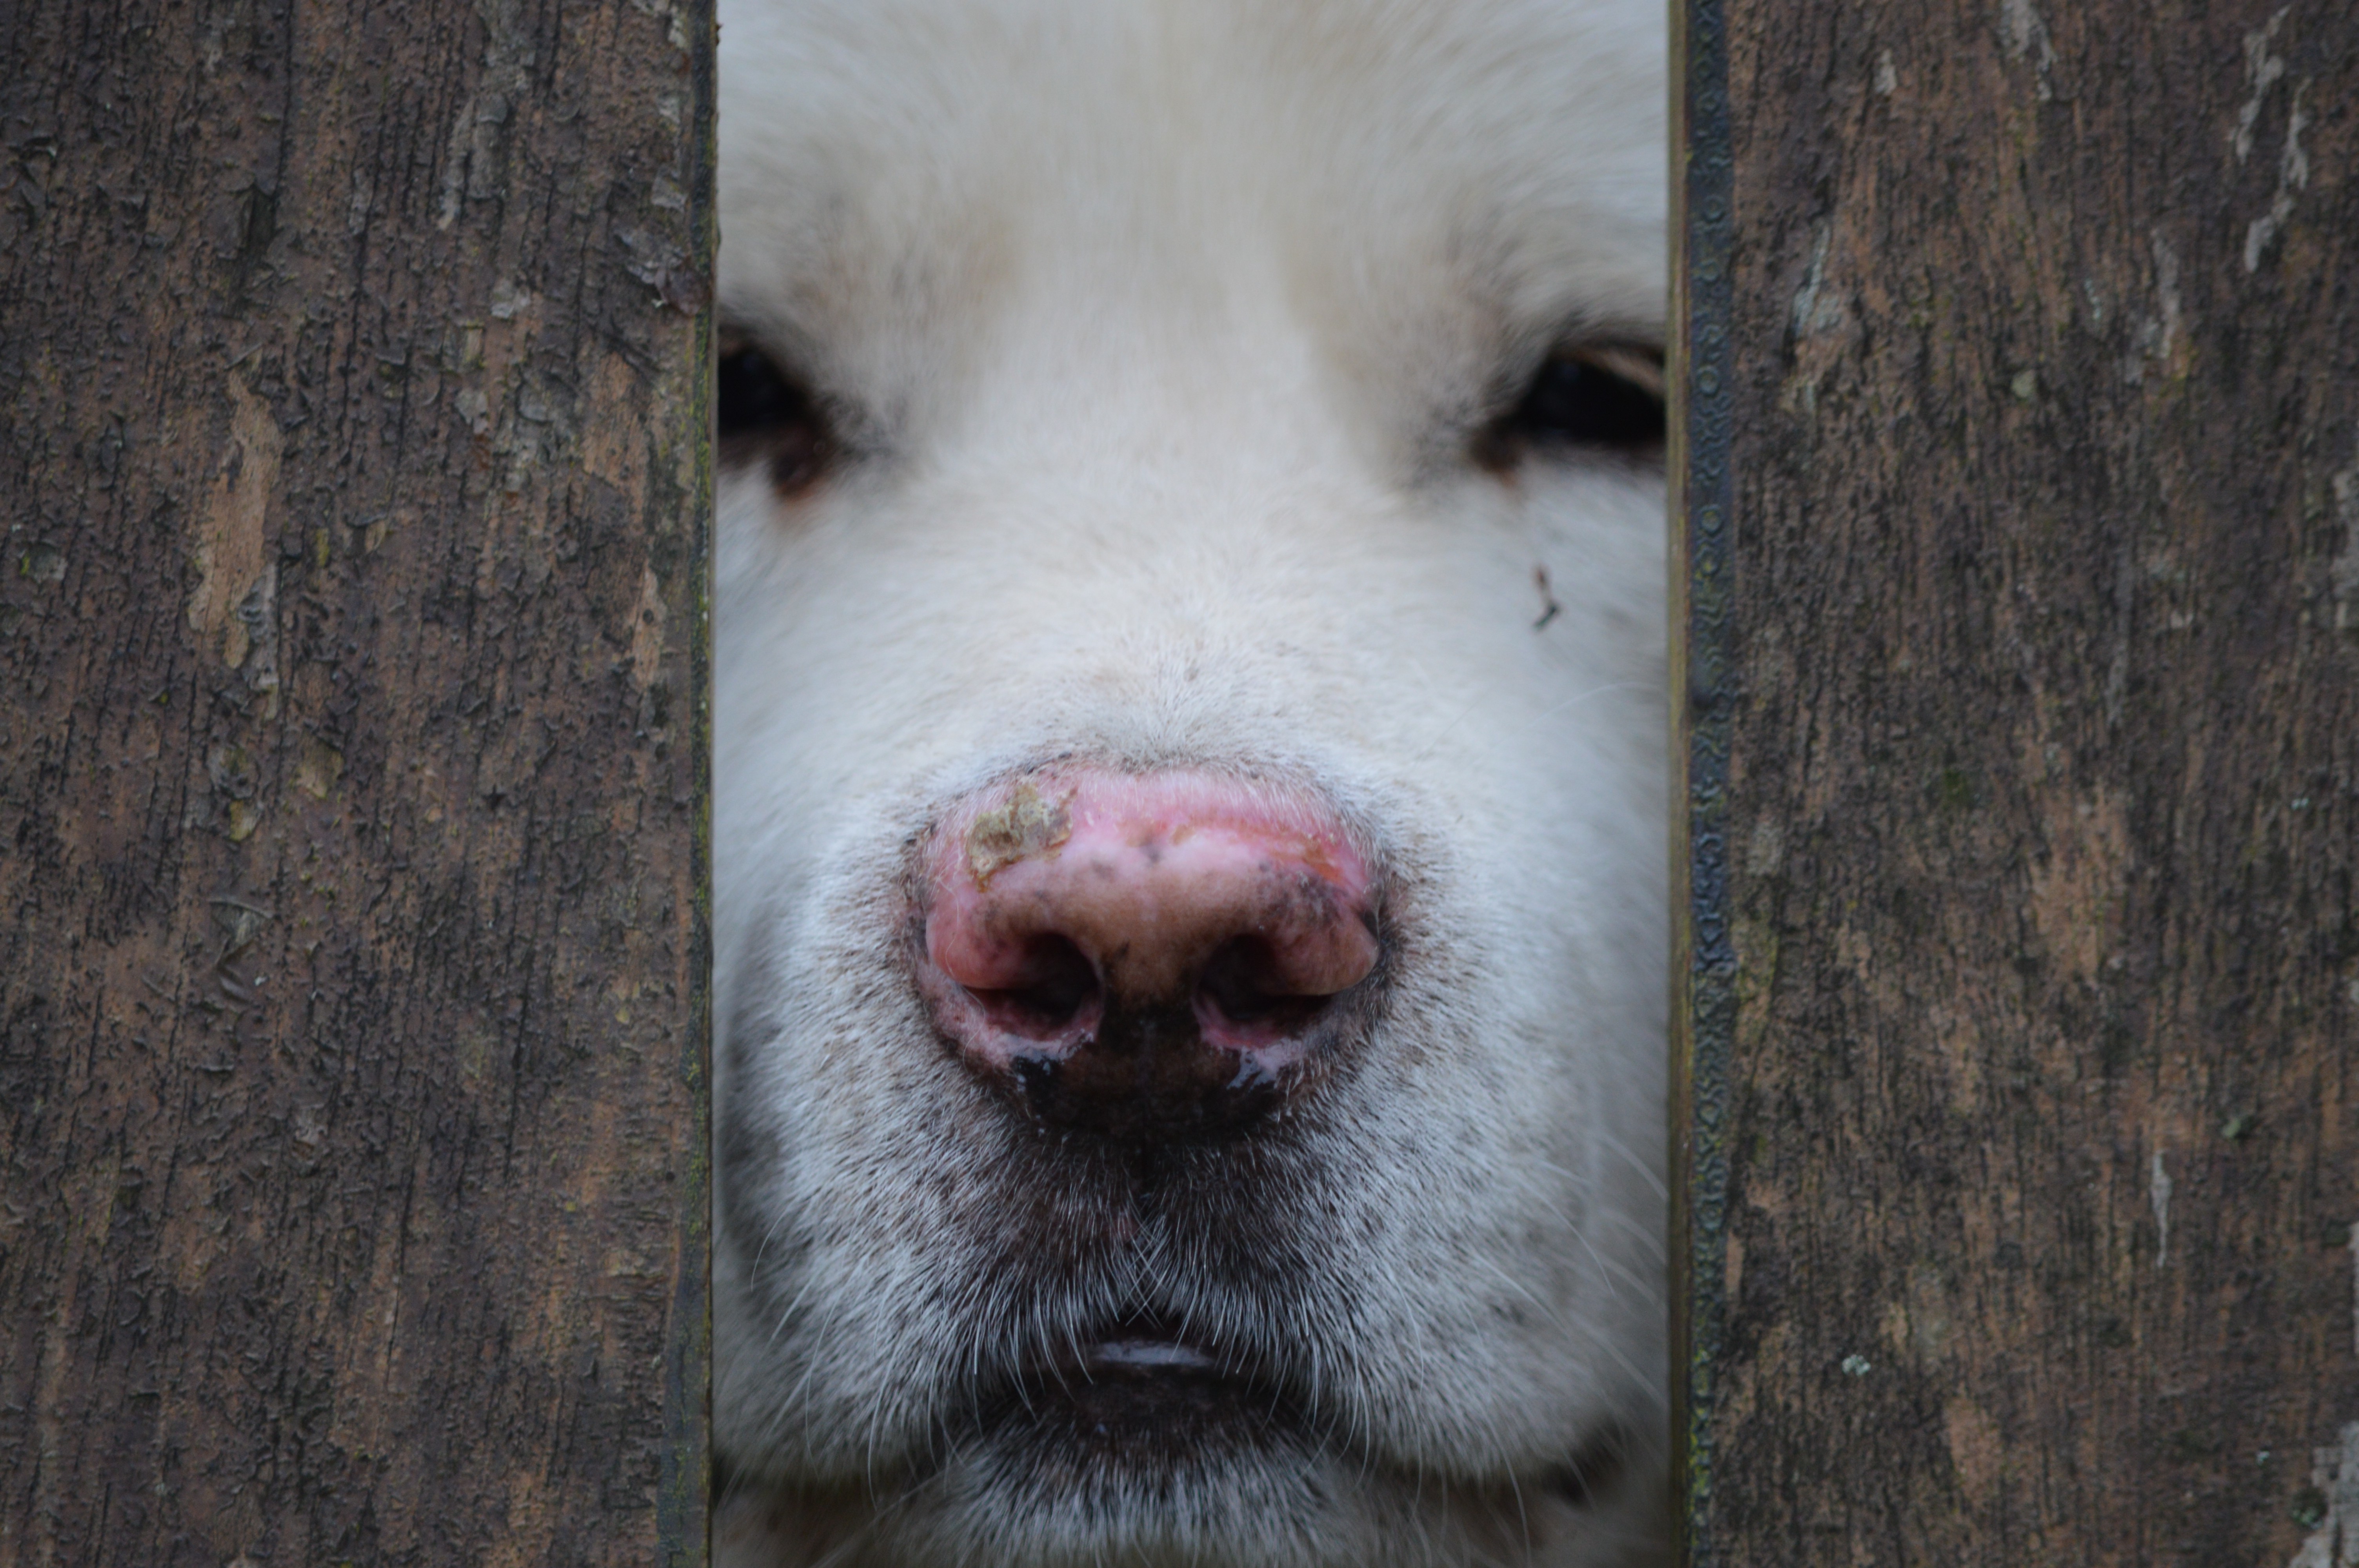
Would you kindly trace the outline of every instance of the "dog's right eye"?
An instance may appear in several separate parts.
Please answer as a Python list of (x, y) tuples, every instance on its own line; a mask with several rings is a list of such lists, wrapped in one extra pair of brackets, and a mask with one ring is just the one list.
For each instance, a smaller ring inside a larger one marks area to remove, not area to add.
[(753, 342), (734, 332), (723, 332), (716, 350), (717, 430), (723, 464), (765, 461), (775, 489), (788, 497), (805, 492), (824, 475), (834, 449), (825, 414), (809, 391)]

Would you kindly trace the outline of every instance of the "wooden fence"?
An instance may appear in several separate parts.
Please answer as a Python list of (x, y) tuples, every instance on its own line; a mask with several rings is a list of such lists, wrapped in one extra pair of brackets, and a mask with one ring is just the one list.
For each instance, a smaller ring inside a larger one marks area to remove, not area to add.
[(1674, 455), (1684, 561), (1687, 925), (1680, 1049), (1681, 1498), (1697, 1564), (2259, 1565), (2322, 1568), (2359, 1558), (2359, 21), (2339, 0), (1880, 6), (1857, 0), (1688, 0), (1680, 55), (1684, 450)]
[(0, 1564), (679, 1563), (702, 1561), (704, 1358), (703, 843), (710, 11), (665, 0), (80, 1), (8, 5), (0, 21), (0, 484), (7, 526), (0, 622)]

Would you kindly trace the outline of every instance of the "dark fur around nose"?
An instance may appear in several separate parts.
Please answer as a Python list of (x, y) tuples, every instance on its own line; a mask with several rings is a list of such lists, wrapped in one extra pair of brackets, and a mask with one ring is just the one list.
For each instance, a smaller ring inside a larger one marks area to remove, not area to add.
[(930, 863), (923, 986), (939, 1025), (970, 1067), (1012, 1089), (1040, 1121), (1138, 1145), (1234, 1133), (1256, 1124), (1295, 1095), (1358, 1033), (1357, 1019), (1379, 952), (1368, 871), (1333, 816), (1314, 801), (1188, 774), (1138, 779), (1082, 771), (1050, 779), (1028, 779), (970, 803), (938, 834)]
[(1185, 1009), (1108, 1011), (1093, 1034), (1060, 1054), (1018, 1054), (1011, 1059), (1012, 1078), (1032, 1112), (1050, 1125), (1085, 1129), (1123, 1142), (1142, 1143), (1235, 1132), (1260, 1119), (1281, 1103), (1281, 1075), (1238, 1054), (1207, 1046), (1191, 1011)]

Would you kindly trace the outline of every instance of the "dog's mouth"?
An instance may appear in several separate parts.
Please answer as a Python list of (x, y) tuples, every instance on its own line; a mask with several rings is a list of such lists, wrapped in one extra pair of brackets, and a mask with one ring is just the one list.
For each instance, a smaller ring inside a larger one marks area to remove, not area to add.
[(1304, 1412), (1280, 1384), (1249, 1357), (1223, 1347), (1158, 1315), (1135, 1314), (1081, 1336), (1026, 1369), (977, 1411), (986, 1433), (1038, 1442), (1071, 1463), (1091, 1466), (1165, 1470), (1205, 1448), (1298, 1441), (1308, 1434)]
[(1226, 1370), (1213, 1353), (1172, 1338), (1145, 1332), (1113, 1336), (1084, 1346), (1077, 1358), (1083, 1375), (1092, 1379), (1125, 1379), (1152, 1380), (1169, 1378), (1226, 1379)]

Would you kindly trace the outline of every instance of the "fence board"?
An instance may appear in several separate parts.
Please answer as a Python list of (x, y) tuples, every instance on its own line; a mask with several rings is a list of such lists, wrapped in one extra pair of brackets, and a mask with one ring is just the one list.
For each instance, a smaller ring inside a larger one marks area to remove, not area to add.
[(1890, 7), (1846, 0), (1688, 0), (1683, 47), (1683, 521), (1688, 651), (1687, 844), (1693, 871), (1681, 1034), (1683, 1501), (1697, 1563), (2347, 1563), (2359, 1560), (2359, 25), (2337, 0)]
[(698, 1), (104, 0), (10, 7), (0, 26), (0, 504), (6, 520), (0, 643), (0, 1563), (688, 1563), (703, 1558), (704, 1227), (702, 844), (711, 12)]

